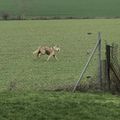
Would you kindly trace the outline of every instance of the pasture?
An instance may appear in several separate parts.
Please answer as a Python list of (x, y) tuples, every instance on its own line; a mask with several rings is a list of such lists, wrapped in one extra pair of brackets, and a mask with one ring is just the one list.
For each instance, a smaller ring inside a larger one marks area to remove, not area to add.
[[(0, 44), (1, 42), (0, 49), (0, 75), (1, 73), (0, 80), (0, 91), (11, 89), (11, 87), (16, 90), (35, 90), (48, 89), (54, 88), (57, 86), (62, 86), (67, 85), (74, 84), (79, 77), (81, 71), (89, 56), (86, 55), (88, 49), (92, 49), (96, 43), (97, 39), (97, 34), (99, 30), (102, 34), (103, 42), (103, 57), (104, 55), (104, 46), (106, 39), (110, 43), (114, 41), (119, 42), (119, 32), (120, 26), (119, 28), (120, 20), (118, 19), (114, 20), (97, 19), (99, 20), (65, 20), (35, 21), (0, 21)], [(59, 60), (59, 62), (52, 58), (49, 62), (46, 62), (47, 56), (43, 56), (39, 59), (37, 59), (31, 54), (38, 46), (47, 45), (52, 45), (56, 44), (60, 46), (61, 50), (57, 56)], [(94, 64), (92, 65), (91, 74), (95, 72), (97, 68), (94, 60)], [(86, 33), (90, 32), (93, 34), (89, 35)]]
[[(81, 71), (89, 56), (86, 55), (87, 50), (92, 49), (96, 43), (97, 37), (97, 33), (100, 32), (102, 33), (103, 55), (104, 58), (104, 45), (107, 39), (108, 43), (116, 42), (120, 44), (119, 38), (120, 24), (120, 19), (87, 19), (85, 20), (57, 20), (25, 21), (0, 21), (0, 97), (0, 113), (1, 111), (0, 119), (6, 120), (13, 119), (26, 119), (33, 120), (33, 116), (36, 119), (49, 119), (53, 120), (60, 119), (74, 119), (72, 120), (79, 119), (92, 120), (96, 119), (111, 120), (115, 119), (118, 120), (120, 119), (120, 102), (119, 97), (106, 94), (93, 94), (85, 93), (87, 94), (80, 93), (54, 92), (44, 92), (44, 89), (52, 89), (61, 86), (72, 84), (74, 84), (79, 77)], [(47, 56), (43, 56), (37, 59), (31, 53), (40, 45), (52, 45), (56, 44), (60, 46), (61, 50), (57, 56), (59, 60), (59, 62), (52, 58), (50, 61), (46, 62)], [(92, 65), (91, 73), (95, 74), (96, 63)], [(89, 32), (93, 33), (90, 35), (86, 34)]]
[(118, 0), (81, 0), (10, 0), (0, 0), (0, 14), (7, 13), (11, 16), (18, 16), (22, 15), (26, 17), (30, 17), (47, 16), (63, 16), (67, 17), (70, 16), (75, 17), (79, 17), (83, 18), (86, 17), (90, 18), (103, 17), (120, 17), (119, 13), (120, 9), (119, 5), (120, 3), (120, 1)]

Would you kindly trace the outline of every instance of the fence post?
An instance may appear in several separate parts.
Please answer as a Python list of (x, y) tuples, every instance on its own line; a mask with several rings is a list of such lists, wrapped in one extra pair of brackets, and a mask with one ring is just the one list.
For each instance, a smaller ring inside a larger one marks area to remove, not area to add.
[(98, 39), (96, 44), (88, 60), (83, 69), (82, 74), (81, 72), (80, 77), (76, 83), (73, 89), (73, 91), (74, 93), (76, 89), (84, 74), (87, 69), (87, 67), (88, 67), (90, 62), (92, 59), (92, 58), (94, 55), (97, 49), (100, 42), (100, 39)]
[(106, 68), (107, 78), (108, 86), (108, 90), (112, 89), (110, 88), (111, 84), (110, 77), (110, 55), (111, 57), (110, 50), (110, 45), (106, 45), (106, 60), (107, 64), (106, 62)]

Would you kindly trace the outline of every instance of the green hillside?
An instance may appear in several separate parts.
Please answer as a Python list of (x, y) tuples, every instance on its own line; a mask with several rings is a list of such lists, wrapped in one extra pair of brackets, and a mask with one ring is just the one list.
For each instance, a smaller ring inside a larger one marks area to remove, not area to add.
[(120, 15), (119, 13), (120, 9), (120, 0), (0, 0), (0, 12), (1, 16), (3, 13), (8, 13), (11, 15), (16, 15), (33, 16), (65, 16), (82, 17), (119, 17)]

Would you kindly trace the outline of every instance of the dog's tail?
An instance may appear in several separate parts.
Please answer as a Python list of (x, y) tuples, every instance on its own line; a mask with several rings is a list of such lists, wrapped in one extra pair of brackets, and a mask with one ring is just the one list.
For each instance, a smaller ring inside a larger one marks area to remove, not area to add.
[(40, 47), (34, 51), (33, 54), (33, 55), (38, 53), (40, 48)]

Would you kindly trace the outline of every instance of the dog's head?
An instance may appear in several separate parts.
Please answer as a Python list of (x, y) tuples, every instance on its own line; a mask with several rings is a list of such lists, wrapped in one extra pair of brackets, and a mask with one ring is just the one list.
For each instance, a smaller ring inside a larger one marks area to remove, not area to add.
[(56, 46), (53, 46), (53, 49), (58, 52), (60, 52), (60, 48)]

